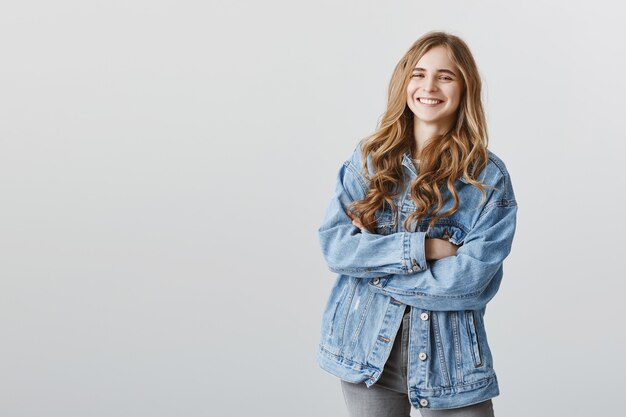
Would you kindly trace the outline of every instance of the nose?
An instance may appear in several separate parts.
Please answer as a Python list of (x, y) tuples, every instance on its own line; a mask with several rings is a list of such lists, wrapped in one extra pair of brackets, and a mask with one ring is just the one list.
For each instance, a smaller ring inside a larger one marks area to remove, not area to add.
[(437, 87), (436, 86), (435, 80), (434, 77), (426, 77), (424, 80), (423, 89), (426, 91), (435, 91)]

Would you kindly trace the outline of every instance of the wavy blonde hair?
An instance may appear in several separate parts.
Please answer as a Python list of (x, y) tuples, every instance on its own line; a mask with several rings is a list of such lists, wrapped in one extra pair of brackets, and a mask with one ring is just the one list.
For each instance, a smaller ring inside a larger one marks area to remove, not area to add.
[[(430, 139), (420, 152), (420, 173), (410, 185), (410, 197), (416, 204), (416, 210), (408, 216), (404, 224), (406, 231), (413, 220), (417, 218), (415, 231), (420, 219), (430, 216), (429, 227), (434, 225), (438, 219), (451, 215), (459, 209), (459, 198), (454, 183), (462, 174), (470, 184), (482, 191), (481, 205), (485, 198), (485, 186), (475, 178), (488, 163), (488, 137), (484, 112), (481, 99), (481, 80), (475, 61), (466, 43), (457, 36), (442, 31), (433, 31), (425, 34), (415, 42), (396, 65), (389, 84), (387, 108), (380, 120), (376, 131), (361, 141), (362, 169), (364, 175), (369, 181), (369, 189), (364, 199), (352, 202), (349, 208), (370, 232), (374, 232), (376, 221), (375, 211), (383, 207), (386, 202), (397, 212), (393, 197), (398, 195), (404, 187), (405, 176), (402, 167), (403, 154), (408, 151), (413, 153), (415, 145), (413, 130), (413, 114), (407, 104), (407, 88), (413, 70), (420, 58), (433, 47), (444, 45), (450, 59), (460, 71), (463, 82), (463, 88), (455, 122), (446, 132)], [(441, 192), (446, 186), (454, 200), (453, 206), (444, 212), (440, 212), (445, 202)], [(374, 173), (370, 178), (367, 167), (366, 154), (370, 154)]]

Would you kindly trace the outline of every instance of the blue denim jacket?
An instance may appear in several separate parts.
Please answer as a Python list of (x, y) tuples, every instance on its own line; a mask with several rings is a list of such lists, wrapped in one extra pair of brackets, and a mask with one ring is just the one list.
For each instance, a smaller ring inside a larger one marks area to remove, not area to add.
[[(455, 182), (461, 205), (458, 211), (428, 227), (428, 218), (421, 220), (414, 232), (406, 231), (402, 225), (408, 214), (415, 210), (415, 203), (407, 197), (408, 187), (395, 199), (398, 209), (397, 213), (387, 204), (376, 213), (376, 233), (362, 231), (353, 225), (345, 210), (351, 201), (364, 198), (368, 184), (361, 172), (360, 145), (356, 145), (350, 157), (339, 169), (335, 191), (318, 232), (322, 251), (330, 270), (338, 274), (323, 312), (320, 344), (317, 360), (320, 367), (344, 380), (356, 383), (364, 381), (368, 387), (378, 380), (389, 355), (406, 306), (411, 305), (407, 392), (413, 406), (437, 409), (454, 408), (479, 402), (497, 396), (499, 390), (483, 320), (486, 305), (497, 293), (503, 274), (503, 262), (510, 251), (515, 231), (517, 206), (510, 178), (504, 163), (490, 150), (488, 164), (478, 176), (479, 181), (496, 188), (486, 188), (487, 200), (480, 205), (481, 192), (462, 177)], [(459, 246), (456, 255), (433, 261), (425, 259), (424, 243), (427, 238), (445, 238)], [(403, 171), (410, 180), (416, 178), (416, 170), (408, 152), (403, 157)], [(443, 212), (454, 204), (449, 191), (445, 190)], [(368, 171), (373, 174), (371, 160), (368, 155)]]

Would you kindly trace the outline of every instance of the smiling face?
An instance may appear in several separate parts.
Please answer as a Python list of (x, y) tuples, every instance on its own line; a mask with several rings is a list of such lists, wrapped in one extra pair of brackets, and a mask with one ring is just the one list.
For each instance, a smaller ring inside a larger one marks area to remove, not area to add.
[(455, 120), (463, 89), (463, 80), (457, 66), (448, 58), (446, 46), (437, 46), (432, 48), (422, 56), (413, 70), (410, 81), (407, 87), (407, 104), (414, 115), (414, 124), (429, 125), (439, 131), (447, 129)]

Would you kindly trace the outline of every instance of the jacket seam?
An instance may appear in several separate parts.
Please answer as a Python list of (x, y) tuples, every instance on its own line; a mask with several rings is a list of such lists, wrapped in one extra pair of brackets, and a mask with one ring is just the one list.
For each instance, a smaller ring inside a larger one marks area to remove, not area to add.
[(370, 364), (366, 364), (352, 360), (347, 358), (341, 354), (336, 354), (326, 349), (324, 345), (320, 343), (320, 350), (325, 354), (333, 357), (339, 363), (345, 363), (355, 368), (363, 370), (373, 370), (377, 372), (381, 370), (380, 369)]
[[(497, 374), (491, 373), (490, 375), (475, 381), (459, 383), (448, 386), (437, 386), (431, 387), (415, 386), (411, 387), (410, 392), (413, 393), (432, 395), (436, 395), (445, 391), (448, 392), (457, 392), (460, 390), (469, 390), (468, 388), (475, 386), (478, 388), (485, 385), (493, 380), (497, 381)], [(325, 355), (329, 356), (339, 364), (348, 364), (352, 369), (368, 371), (380, 372), (380, 369), (373, 365), (368, 363), (366, 364), (349, 359), (344, 356), (336, 354), (326, 349), (324, 345), (320, 343), (319, 349)]]
[(504, 185), (504, 200), (508, 200), (507, 190), (508, 190), (510, 180), (508, 171), (505, 166), (503, 162), (496, 156), (491, 152), (489, 152), (488, 158), (498, 169), (504, 182), (503, 187)]
[(506, 199), (502, 198), (504, 199), (499, 199), (489, 203), (483, 209), (477, 220), (477, 222), (481, 220), (484, 216), (492, 212), (496, 208), (510, 208), (517, 207), (516, 200), (512, 199)]
[(415, 387), (411, 389), (412, 392), (424, 395), (434, 396), (437, 395), (441, 395), (441, 393), (446, 391), (451, 392), (459, 392), (460, 390), (467, 391), (472, 390), (472, 387), (475, 386), (479, 388), (487, 384), (492, 380), (497, 381), (497, 377), (494, 373), (488, 376), (475, 381), (460, 384), (452, 385), (448, 387), (435, 387), (427, 388)]
[(354, 165), (351, 160), (345, 160), (344, 165), (352, 174), (358, 182), (364, 194), (367, 192), (367, 185), (359, 172)]
[(419, 291), (394, 290), (392, 291), (388, 290), (386, 287), (382, 286), (380, 287), (387, 292), (409, 296), (418, 296), (426, 298), (450, 300), (475, 298), (484, 292), (489, 285), (488, 283), (478, 290), (470, 293), (459, 295), (447, 295), (429, 294)]

